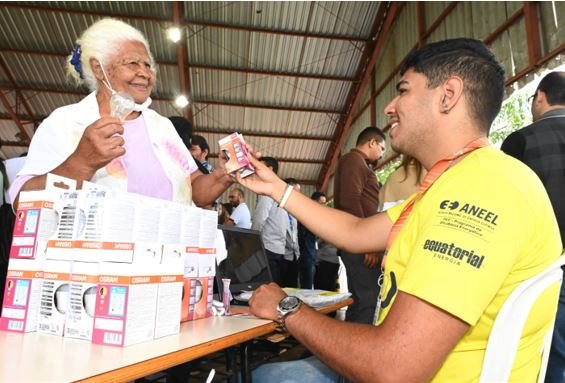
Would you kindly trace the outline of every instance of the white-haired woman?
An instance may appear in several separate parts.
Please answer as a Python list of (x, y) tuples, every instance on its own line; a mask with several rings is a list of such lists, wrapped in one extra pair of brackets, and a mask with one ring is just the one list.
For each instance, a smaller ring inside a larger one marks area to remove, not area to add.
[[(151, 91), (156, 80), (154, 62), (147, 41), (141, 32), (125, 23), (114, 19), (102, 19), (88, 28), (77, 41), (68, 62), (67, 73), (80, 85), (85, 85), (93, 92), (78, 103), (58, 108), (40, 125), (31, 142), (26, 163), (11, 187), (10, 194), (13, 201), (22, 190), (42, 189), (45, 185), (46, 173), (53, 173), (80, 181), (88, 180), (121, 190), (179, 202), (194, 202), (202, 207), (213, 202), (233, 181), (221, 167), (212, 174), (204, 175), (199, 171), (190, 154), (168, 119), (149, 109)], [(119, 118), (111, 115), (110, 103), (113, 93), (130, 94), (135, 102), (135, 108), (127, 116)]]

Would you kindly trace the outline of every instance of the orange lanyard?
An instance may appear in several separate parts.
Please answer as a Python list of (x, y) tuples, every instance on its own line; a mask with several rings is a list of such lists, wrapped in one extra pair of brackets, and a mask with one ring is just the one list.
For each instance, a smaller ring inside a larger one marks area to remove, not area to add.
[(384, 270), (388, 251), (396, 237), (403, 227), (408, 217), (412, 210), (414, 205), (440, 176), (451, 166), (456, 159), (475, 150), (489, 145), (488, 139), (486, 137), (482, 137), (475, 140), (462, 149), (439, 161), (432, 167), (423, 180), (415, 197), (410, 200), (403, 209), (399, 217), (395, 222), (392, 227), (387, 240), (386, 249), (381, 265)]

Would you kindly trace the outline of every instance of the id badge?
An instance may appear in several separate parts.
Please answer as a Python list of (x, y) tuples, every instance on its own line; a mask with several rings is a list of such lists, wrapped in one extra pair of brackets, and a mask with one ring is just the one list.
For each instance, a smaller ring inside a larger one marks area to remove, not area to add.
[(381, 308), (381, 306), (382, 298), (381, 300), (382, 289), (384, 278), (384, 270), (381, 270), (381, 274), (378, 279), (379, 293), (373, 319), (373, 325), (377, 325)]

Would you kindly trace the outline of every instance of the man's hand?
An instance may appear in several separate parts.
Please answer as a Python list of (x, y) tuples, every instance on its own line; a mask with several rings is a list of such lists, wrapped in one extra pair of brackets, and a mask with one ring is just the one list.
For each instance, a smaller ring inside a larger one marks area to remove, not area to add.
[(287, 295), (278, 285), (274, 283), (269, 284), (260, 286), (254, 293), (250, 299), (249, 304), (252, 314), (260, 318), (276, 320), (278, 316), (277, 308), (279, 301)]
[(380, 258), (378, 253), (366, 253), (364, 256), (364, 265), (368, 267), (369, 268), (375, 268), (380, 267)]
[(76, 149), (69, 159), (82, 168), (82, 172), (90, 175), (88, 179), (99, 169), (105, 166), (114, 159), (125, 154), (125, 150), (123, 146), (125, 142), (122, 136), (124, 129), (119, 118), (111, 117), (102, 117), (87, 127), (82, 136)]
[(251, 148), (247, 145), (248, 152), (247, 156), (251, 163), (255, 169), (255, 173), (242, 179), (239, 173), (236, 176), (237, 182), (243, 186), (261, 195), (266, 195), (278, 201), (278, 199), (284, 190), (285, 183), (268, 167), (264, 163), (260, 161), (260, 153), (254, 153)]

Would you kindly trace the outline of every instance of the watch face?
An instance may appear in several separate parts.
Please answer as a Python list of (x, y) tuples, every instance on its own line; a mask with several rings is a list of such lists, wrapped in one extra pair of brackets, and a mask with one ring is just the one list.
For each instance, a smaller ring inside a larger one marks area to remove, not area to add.
[(296, 297), (292, 296), (288, 296), (286, 297), (280, 301), (280, 308), (285, 311), (293, 310), (293, 309), (297, 307), (299, 303), (299, 299)]

